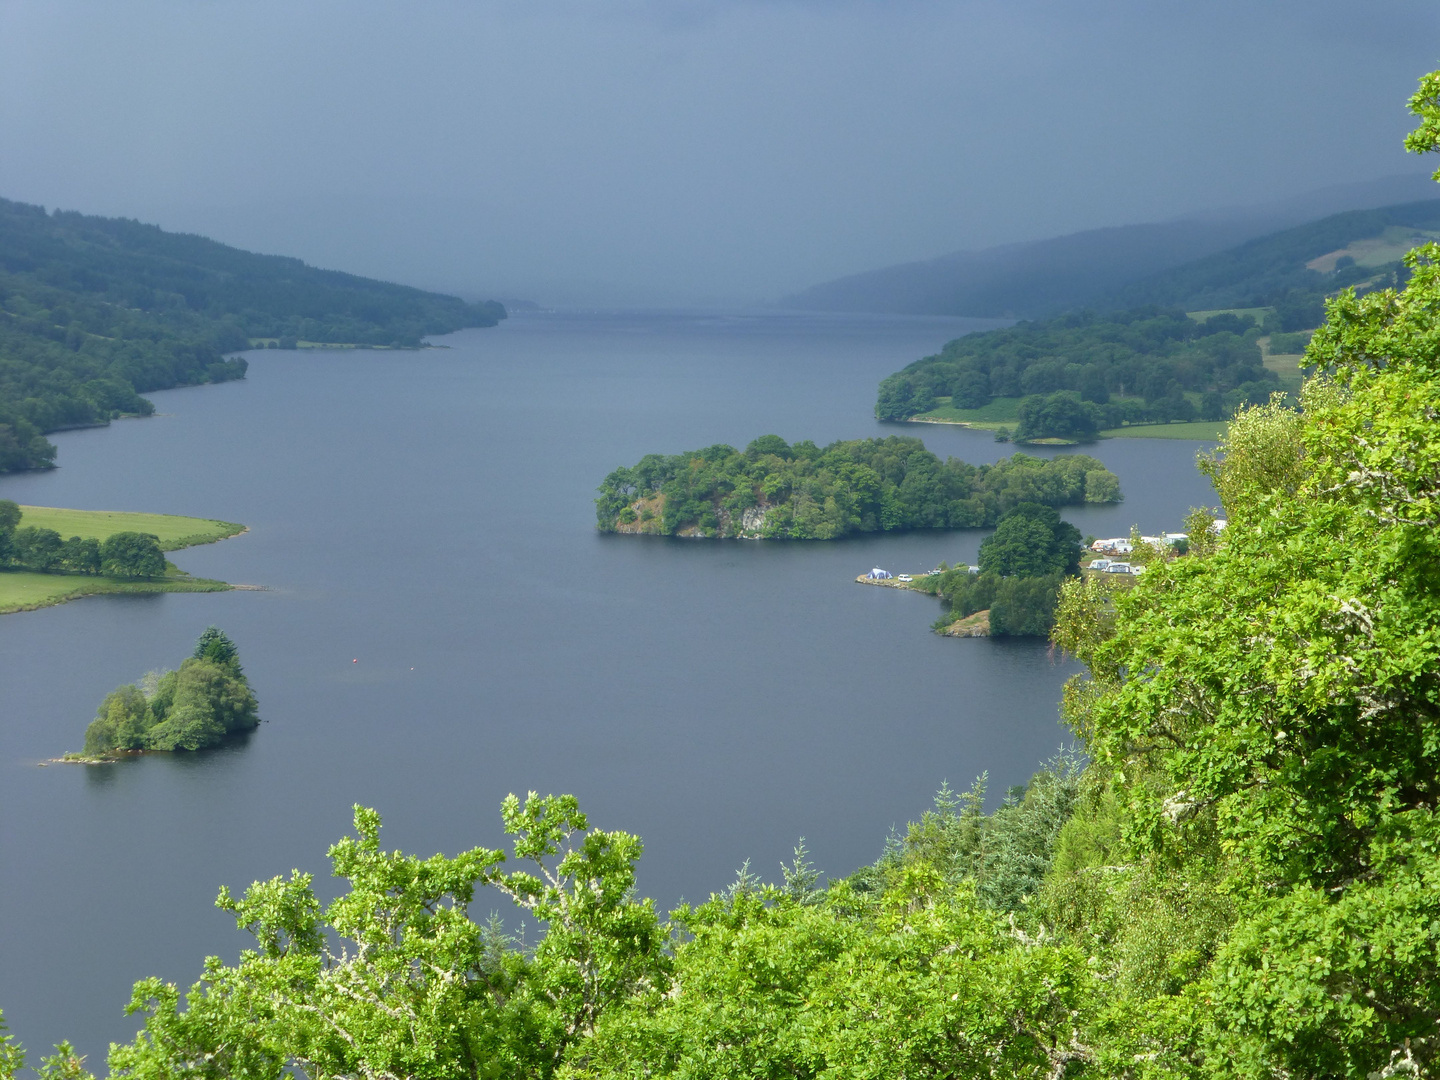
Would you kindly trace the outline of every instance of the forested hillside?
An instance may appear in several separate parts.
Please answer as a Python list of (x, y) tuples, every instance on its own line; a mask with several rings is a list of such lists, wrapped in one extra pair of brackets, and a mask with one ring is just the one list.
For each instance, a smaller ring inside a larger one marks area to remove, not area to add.
[(1344, 213), (1267, 236), (1157, 274), (1101, 298), (1095, 306), (1102, 308), (1156, 305), (1190, 311), (1275, 306), (1282, 331), (1312, 329), (1322, 320), (1324, 297), (1352, 285), (1362, 292), (1368, 287), (1402, 284), (1405, 272), (1401, 260), (1405, 251), (1440, 234), (1440, 199)]
[(1148, 302), (1125, 297), (1126, 289), (1164, 276), (1167, 272), (1253, 240), (1358, 209), (1384, 206), (1393, 208), (1435, 196), (1422, 176), (1416, 175), (1321, 190), (1270, 205), (1167, 222), (1109, 227), (876, 269), (819, 284), (784, 299), (781, 306), (813, 310), (1035, 319), (1082, 307), (1125, 308)]
[(836, 442), (822, 448), (807, 440), (791, 445), (778, 436), (766, 435), (751, 442), (743, 452), (724, 444), (675, 455), (647, 455), (636, 466), (614, 470), (601, 485), (596, 508), (601, 531), (679, 535), (797, 539), (834, 539), (854, 533), (929, 528), (962, 528), (992, 525), (1010, 508), (1026, 502), (1051, 506), (1120, 501), (1119, 480), (1097, 460), (1078, 454), (1046, 460), (1019, 454), (992, 465), (975, 466), (951, 457), (942, 463), (919, 439), (898, 437)]
[[(900, 420), (931, 411), (945, 397), (955, 409), (980, 409), (997, 397), (1074, 395), (1028, 405), (1039, 422), (1021, 423), (1022, 436), (1084, 438), (1127, 424), (1224, 418), (1240, 405), (1258, 403), (1281, 386), (1277, 375), (1264, 367), (1259, 337), (1308, 330), (1322, 321), (1325, 298), (1349, 287), (1359, 292), (1403, 284), (1409, 272), (1401, 261), (1404, 252), (1440, 233), (1440, 199), (1399, 206), (1341, 214), (1257, 240), (1161, 274), (1100, 299), (1095, 308), (965, 336), (947, 344), (939, 354), (916, 361), (880, 384), (875, 413), (881, 419)], [(1198, 319), (1187, 318), (1185, 312), (1247, 309)]]
[(244, 377), (246, 362), (224, 354), (248, 348), (254, 338), (384, 346), (418, 346), (424, 335), (445, 333), (469, 326), (493, 326), (506, 314), (499, 303), (468, 304), (456, 298), (310, 267), (296, 259), (252, 254), (198, 236), (170, 233), (132, 220), (103, 218), (0, 200), (0, 471), (44, 467), (53, 461), (54, 449), (42, 435), (64, 427), (102, 423), (121, 413), (147, 414), (152, 408), (140, 395), (148, 391)]
[[(919, 360), (881, 382), (875, 411), (878, 419), (901, 420), (934, 409), (940, 396), (949, 397), (957, 408), (979, 409), (995, 398), (1069, 393), (1087, 418), (1088, 432), (1137, 422), (1222, 417), (1241, 404), (1264, 400), (1279, 385), (1277, 375), (1264, 367), (1254, 317), (1225, 314), (1200, 322), (1180, 312), (1146, 308), (1109, 315), (1082, 312), (966, 336), (948, 343), (939, 354)], [(1036, 434), (1067, 434), (1047, 429)], [(1187, 394), (1200, 395), (1198, 405)]]

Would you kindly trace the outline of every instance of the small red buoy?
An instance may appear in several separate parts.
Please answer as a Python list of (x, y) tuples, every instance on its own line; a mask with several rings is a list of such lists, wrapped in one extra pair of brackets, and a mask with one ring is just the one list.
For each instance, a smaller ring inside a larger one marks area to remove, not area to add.
[(352, 663), (358, 663), (358, 658), (354, 659), (352, 659)]

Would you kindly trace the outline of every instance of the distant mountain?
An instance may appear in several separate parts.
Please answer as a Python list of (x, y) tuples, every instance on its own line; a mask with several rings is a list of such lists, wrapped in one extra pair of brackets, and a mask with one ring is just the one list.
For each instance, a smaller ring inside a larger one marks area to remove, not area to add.
[(1302, 294), (1312, 299), (1317, 308), (1324, 295), (1351, 284), (1363, 289), (1372, 277), (1400, 272), (1394, 264), (1413, 246), (1440, 236), (1440, 197), (1423, 201), (1368, 210), (1349, 211), (1248, 241), (1233, 248), (1161, 272), (1097, 298), (1095, 307), (1115, 309), (1148, 305), (1194, 310), (1272, 306)]
[(457, 298), (308, 266), (297, 259), (253, 254), (194, 235), (171, 233), (132, 220), (103, 218), (0, 200), (0, 472), (48, 466), (55, 450), (42, 435), (61, 428), (103, 423), (118, 415), (153, 411), (140, 394), (153, 390), (244, 377), (246, 362), (223, 354), (248, 348), (258, 339), (293, 348), (300, 341), (380, 347), (415, 347), (426, 335), (495, 324), (507, 314), (502, 305), (488, 301), (471, 304)]
[(1197, 215), (1174, 221), (1096, 229), (1040, 241), (1014, 244), (873, 270), (817, 285), (779, 301), (781, 307), (828, 311), (870, 311), (880, 313), (1032, 318), (1104, 302), (1138, 282), (1253, 239), (1324, 215), (1420, 199), (1438, 190), (1428, 177), (1405, 175), (1370, 182), (1338, 186), (1263, 205)]
[(1243, 404), (1261, 403), (1282, 386), (1278, 371), (1267, 366), (1260, 338), (1279, 354), (1300, 353), (1311, 330), (1324, 320), (1326, 298), (1350, 287), (1359, 293), (1403, 284), (1410, 273), (1401, 260), (1415, 245), (1440, 239), (1440, 198), (1337, 214), (1251, 240), (1107, 292), (1093, 293), (1085, 309), (1021, 320), (1007, 328), (972, 333), (947, 343), (938, 354), (919, 359), (880, 382), (875, 413), (881, 420), (906, 420), (917, 416), (971, 422), (996, 418), (998, 398), (1019, 422), (1016, 437), (1062, 437), (1127, 425), (1199, 419), (1219, 421)]

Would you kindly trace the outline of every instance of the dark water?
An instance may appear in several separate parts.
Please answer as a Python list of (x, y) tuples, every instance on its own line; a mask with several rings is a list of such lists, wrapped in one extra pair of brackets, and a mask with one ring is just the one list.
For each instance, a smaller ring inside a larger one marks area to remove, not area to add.
[[(60, 471), (0, 479), (0, 497), (34, 504), (179, 513), (246, 522), (249, 535), (177, 555), (184, 569), (272, 591), (87, 600), (0, 620), (0, 1002), (12, 1030), (35, 1051), (68, 1036), (98, 1065), (106, 1044), (136, 1029), (121, 1013), (133, 980), (152, 973), (189, 984), (207, 952), (233, 957), (243, 939), (212, 905), (217, 888), (303, 868), (326, 880), (325, 847), (348, 830), (354, 802), (382, 810), (387, 844), (421, 854), (503, 844), (497, 805), (508, 791), (574, 791), (598, 826), (638, 832), (646, 842), (640, 886), (664, 906), (726, 886), (743, 859), (771, 877), (802, 834), (821, 869), (842, 874), (877, 857), (888, 829), (918, 815), (942, 780), (961, 787), (988, 769), (993, 793), (1022, 780), (1067, 738), (1055, 705), (1070, 664), (1052, 662), (1043, 643), (941, 639), (927, 632), (939, 606), (927, 598), (852, 583), (871, 564), (902, 572), (974, 557), (983, 532), (921, 534), (816, 545), (617, 538), (594, 533), (592, 495), (604, 473), (641, 456), (778, 433), (792, 440), (916, 433), (937, 453), (986, 462), (1010, 451), (983, 432), (877, 424), (870, 413), (878, 378), (978, 324), (962, 320), (718, 315), (569, 314), (526, 317), (448, 338), (449, 352), (255, 354), (246, 382), (153, 395), (162, 416), (58, 436)], [(100, 768), (35, 766), (78, 744), (99, 699), (115, 685), (179, 661), (211, 622), (236, 638), (267, 722), (247, 744), (196, 757), (162, 756)], [(1114, 439), (1092, 450), (1120, 475), (1127, 502), (1065, 514), (1096, 535), (1177, 527), (1186, 508), (1211, 499), (1192, 463), (1197, 443)]]

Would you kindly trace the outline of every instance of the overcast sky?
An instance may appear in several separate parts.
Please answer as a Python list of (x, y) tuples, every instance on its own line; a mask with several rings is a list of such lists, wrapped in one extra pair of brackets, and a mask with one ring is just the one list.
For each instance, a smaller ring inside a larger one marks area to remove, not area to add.
[(1210, 0), (929, 2), (925, 0), (629, 0), (201, 2), (0, 1), (0, 196), (135, 218), (325, 265), (450, 290), (575, 304), (763, 300), (837, 275), (946, 252), (1252, 202), (1421, 168), (1399, 146), (1410, 120), (1403, 106), (1421, 72), (1440, 66), (1440, 5), (1431, 0)]

